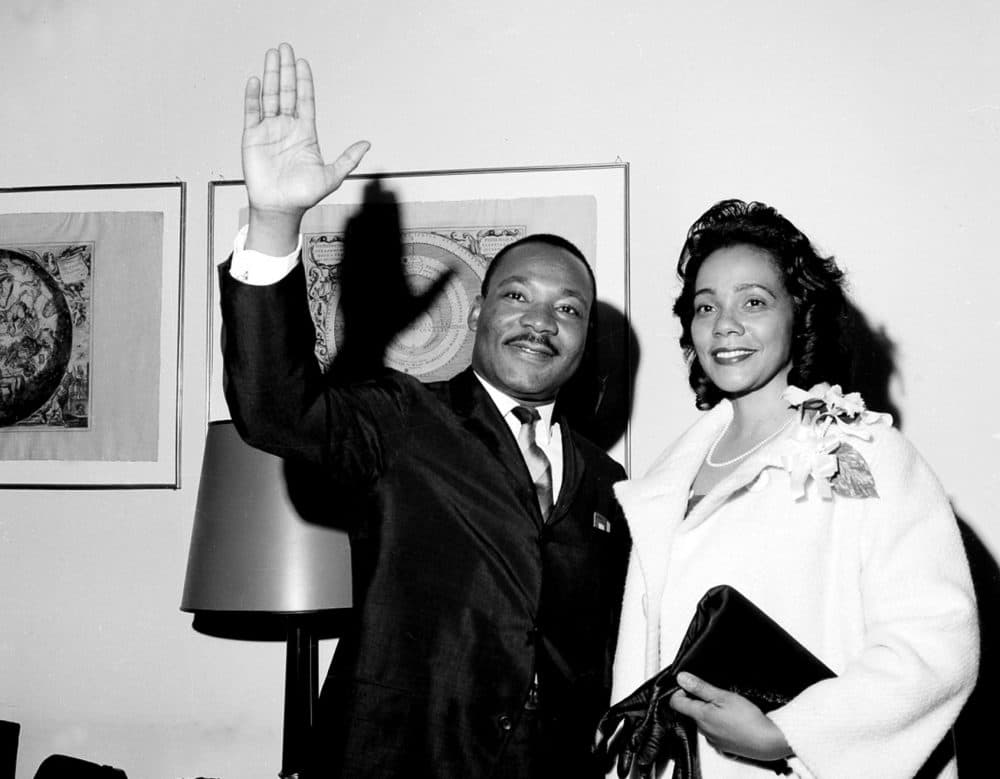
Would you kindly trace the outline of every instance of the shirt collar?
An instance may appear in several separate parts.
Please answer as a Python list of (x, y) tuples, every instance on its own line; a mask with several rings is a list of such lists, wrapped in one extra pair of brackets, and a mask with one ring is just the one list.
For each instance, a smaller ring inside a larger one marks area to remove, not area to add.
[[(492, 385), (475, 371), (472, 371), (491, 398), (503, 417), (507, 420), (512, 410), (523, 403), (507, 395)], [(547, 438), (551, 436), (551, 430), (555, 401), (533, 406), (538, 411), (540, 418), (538, 425), (541, 429), (542, 434)]]

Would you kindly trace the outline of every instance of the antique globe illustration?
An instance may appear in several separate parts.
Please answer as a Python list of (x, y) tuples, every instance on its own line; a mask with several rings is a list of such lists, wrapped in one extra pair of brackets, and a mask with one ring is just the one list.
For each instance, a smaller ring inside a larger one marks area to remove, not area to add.
[(50, 401), (59, 389), (70, 359), (72, 343), (72, 322), (69, 307), (61, 289), (47, 269), (41, 263), (19, 252), (0, 249), (0, 427), (13, 425), (29, 418)]
[[(467, 315), (477, 294), (486, 268), (487, 260), (469, 250), (460, 240), (428, 231), (410, 230), (401, 235), (402, 272), (413, 297), (423, 296), (444, 274), (451, 273), (451, 279), (427, 311), (423, 312), (387, 345), (385, 359), (386, 365), (429, 382), (450, 378), (469, 363), (474, 338), (467, 324)], [(343, 346), (345, 326), (343, 309), (340, 304), (340, 263), (342, 259), (342, 242), (327, 240), (322, 236), (306, 252), (313, 264), (308, 273), (308, 287), (312, 313), (318, 329), (318, 356), (324, 367), (328, 367), (334, 356)]]

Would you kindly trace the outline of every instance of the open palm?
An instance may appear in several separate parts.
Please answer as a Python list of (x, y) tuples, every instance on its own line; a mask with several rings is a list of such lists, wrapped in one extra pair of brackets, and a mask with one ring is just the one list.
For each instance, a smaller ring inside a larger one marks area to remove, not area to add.
[(251, 209), (263, 212), (290, 214), (298, 217), (339, 186), (343, 180), (358, 164), (368, 148), (366, 141), (352, 144), (332, 164), (325, 164), (317, 140), (315, 121), (315, 105), (311, 70), (306, 59), (296, 60), (291, 46), (283, 42), (278, 50), (270, 49), (266, 55), (263, 79), (251, 78), (247, 83), (244, 98), (244, 127), (242, 147), (243, 168)]

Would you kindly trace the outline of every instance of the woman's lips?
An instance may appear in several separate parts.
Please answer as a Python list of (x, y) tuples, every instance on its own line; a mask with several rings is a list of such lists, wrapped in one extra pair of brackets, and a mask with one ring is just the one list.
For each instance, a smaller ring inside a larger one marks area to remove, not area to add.
[(741, 362), (754, 354), (756, 350), (744, 348), (721, 348), (712, 350), (711, 354), (715, 362), (722, 365), (729, 365)]

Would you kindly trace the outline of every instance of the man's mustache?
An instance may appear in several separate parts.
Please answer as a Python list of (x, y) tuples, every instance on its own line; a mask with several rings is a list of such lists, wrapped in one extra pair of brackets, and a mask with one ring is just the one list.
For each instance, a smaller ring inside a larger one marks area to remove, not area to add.
[(548, 336), (543, 334), (537, 334), (530, 332), (527, 332), (517, 335), (504, 342), (508, 345), (522, 345), (528, 347), (539, 349), (543, 349), (553, 355), (558, 355), (558, 350), (552, 343)]

